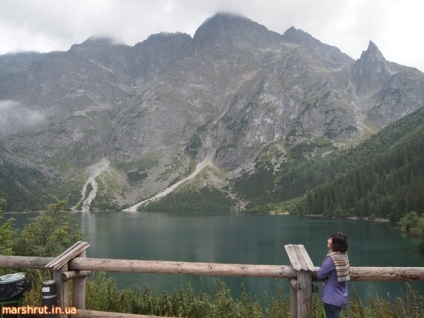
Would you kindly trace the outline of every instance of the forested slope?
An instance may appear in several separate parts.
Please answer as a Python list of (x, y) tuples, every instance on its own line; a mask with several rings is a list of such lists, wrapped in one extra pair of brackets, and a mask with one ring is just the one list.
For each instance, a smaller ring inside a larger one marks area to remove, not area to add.
[[(280, 198), (284, 206), (290, 206), (293, 213), (306, 214), (319, 214), (331, 216), (345, 216), (349, 215), (390, 218), (394, 222), (410, 211), (424, 212), (424, 109), (421, 109), (389, 126), (357, 147), (321, 158), (300, 163), (297, 167), (280, 176), (279, 189), (275, 194), (276, 198)], [(291, 187), (290, 191), (283, 190)], [(288, 205), (290, 198), (292, 204)]]

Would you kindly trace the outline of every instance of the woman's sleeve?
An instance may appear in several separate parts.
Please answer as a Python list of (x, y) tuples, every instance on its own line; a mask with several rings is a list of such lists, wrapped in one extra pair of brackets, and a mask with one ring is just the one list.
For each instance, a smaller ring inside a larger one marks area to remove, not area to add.
[(331, 272), (335, 270), (334, 262), (333, 261), (331, 257), (327, 257), (323, 262), (321, 266), (317, 271), (317, 275), (319, 279), (325, 279)]

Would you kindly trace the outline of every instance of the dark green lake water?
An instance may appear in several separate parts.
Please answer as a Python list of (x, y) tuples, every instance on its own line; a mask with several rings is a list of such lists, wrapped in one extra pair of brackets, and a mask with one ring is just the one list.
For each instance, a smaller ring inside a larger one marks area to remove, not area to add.
[[(289, 261), (284, 248), (284, 244), (303, 244), (315, 265), (319, 266), (327, 251), (326, 240), (333, 231), (342, 231), (348, 235), (349, 243), (350, 266), (424, 266), (424, 256), (418, 253), (416, 241), (402, 234), (388, 224), (362, 221), (300, 217), (280, 215), (224, 215), (220, 214), (198, 215), (162, 213), (137, 213), (117, 212), (115, 213), (78, 213), (84, 233), (91, 246), (88, 250), (88, 257), (148, 260), (158, 260), (246, 264), (289, 265)], [(137, 286), (142, 289), (148, 285), (158, 292), (171, 292), (189, 284), (196, 290), (203, 288), (207, 291), (211, 291), (213, 282), (216, 278), (195, 276), (113, 273), (121, 287)], [(285, 293), (289, 291), (287, 281), (262, 278), (227, 278), (219, 278), (225, 282), (235, 297), (239, 294), (241, 284), (249, 292), (261, 298), (265, 291), (272, 295), (277, 287)], [(384, 297), (395, 297), (401, 295), (405, 288), (405, 282), (385, 283), (351, 282), (350, 287), (351, 291), (355, 290), (363, 297), (378, 295)], [(424, 293), (424, 283), (410, 283), (420, 293)]]

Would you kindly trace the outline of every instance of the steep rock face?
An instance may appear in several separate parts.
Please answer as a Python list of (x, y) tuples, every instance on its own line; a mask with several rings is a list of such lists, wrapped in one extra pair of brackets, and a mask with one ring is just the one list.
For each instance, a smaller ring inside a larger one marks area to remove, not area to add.
[(390, 123), (395, 121), (418, 109), (423, 106), (423, 74), (416, 69), (400, 65), (386, 60), (383, 55), (374, 43), (370, 41), (368, 48), (354, 64), (352, 70), (352, 81), (356, 88), (355, 92), (359, 100), (362, 104), (361, 107), (365, 113), (366, 117), (379, 127), (383, 127)]
[(135, 45), (133, 54), (134, 62), (131, 75), (134, 80), (136, 85), (141, 80), (148, 80), (153, 78), (157, 74), (171, 67), (180, 60), (188, 56), (192, 55), (193, 51), (192, 46), (192, 39), (190, 35), (181, 33), (172, 34), (164, 33), (152, 35), (145, 41)]
[(359, 95), (369, 94), (381, 89), (388, 76), (390, 76), (391, 72), (395, 72), (395, 70), (391, 70), (389, 64), (385, 59), (380, 51), (374, 43), (370, 41), (369, 45), (367, 50), (363, 52), (359, 60), (356, 61), (352, 70), (352, 80), (356, 85), (356, 93)]
[(291, 27), (284, 33), (282, 38), (286, 42), (296, 44), (308, 48), (314, 52), (314, 54), (318, 56), (325, 61), (330, 61), (332, 62), (328, 65), (340, 63), (340, 65), (352, 63), (352, 59), (348, 56), (340, 51), (338, 48), (325, 44), (314, 38), (308, 33), (298, 29)]
[[(284, 159), (284, 149), (302, 143), (308, 144), (316, 140), (325, 141), (329, 151), (379, 129), (423, 106), (424, 75), (417, 70), (386, 61), (373, 42), (356, 62), (336, 48), (322, 43), (304, 31), (290, 28), (282, 36), (244, 17), (220, 13), (206, 20), (192, 38), (186, 34), (157, 34), (132, 47), (101, 38), (91, 38), (83, 43), (72, 46), (69, 51), (44, 54), (24, 54), (0, 56), (0, 118), (17, 118), (21, 118), (13, 127), (7, 120), (0, 132), (4, 149), (0, 159), (30, 166), (49, 176), (52, 184), (72, 184), (73, 204), (87, 176), (83, 169), (106, 158), (111, 161), (112, 177), (99, 188), (101, 195), (119, 206), (133, 204), (150, 196), (187, 175), (196, 163), (211, 157), (215, 167), (228, 174), (228, 181), (241, 173), (251, 173), (258, 157), (263, 158), (270, 149), (278, 149), (279, 158), (273, 157), (272, 165), (279, 166)], [(23, 124), (25, 116), (36, 118), (31, 125)], [(316, 155), (312, 149), (308, 156)]]

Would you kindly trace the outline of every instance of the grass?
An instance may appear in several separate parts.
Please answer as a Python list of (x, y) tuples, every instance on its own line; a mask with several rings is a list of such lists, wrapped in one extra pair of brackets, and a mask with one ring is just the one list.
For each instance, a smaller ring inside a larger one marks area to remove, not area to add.
[[(253, 318), (278, 318), (290, 316), (290, 303), (288, 295), (282, 294), (277, 283), (275, 296), (270, 296), (265, 293), (261, 296), (249, 294), (242, 285), (240, 296), (236, 298), (232, 296), (232, 292), (219, 278), (214, 281), (213, 291), (209, 293), (203, 291), (195, 292), (191, 286), (182, 287), (172, 293), (160, 293), (149, 287), (143, 289), (135, 288), (119, 289), (114, 278), (108, 276), (104, 273), (99, 273), (87, 281), (86, 296), (86, 309), (92, 310), (150, 315), (198, 318), (236, 318), (240, 317)], [(424, 296), (419, 294), (406, 283), (406, 292), (399, 297), (389, 298), (383, 298), (377, 295), (369, 299), (367, 304), (354, 292), (350, 295), (348, 306), (342, 310), (342, 318), (393, 318), (402, 317), (415, 318), (424, 317)], [(41, 302), (41, 281), (48, 279), (45, 271), (34, 270), (28, 275), (32, 283), (32, 288), (26, 293), (24, 305), (39, 306)], [(323, 306), (317, 294), (313, 294), (313, 318), (325, 318)]]

